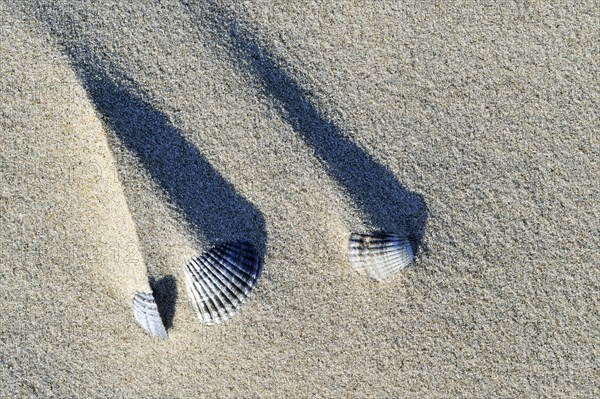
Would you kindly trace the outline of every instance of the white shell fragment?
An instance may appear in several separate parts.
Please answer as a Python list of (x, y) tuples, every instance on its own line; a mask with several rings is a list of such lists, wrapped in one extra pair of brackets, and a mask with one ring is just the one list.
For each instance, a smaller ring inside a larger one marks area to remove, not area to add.
[(246, 302), (249, 295), (255, 287), (260, 276), (261, 269), (258, 256), (251, 244), (244, 242), (218, 244), (200, 257), (192, 258), (186, 266), (185, 271), (186, 284), (195, 310), (201, 322), (210, 325), (218, 324), (229, 320), (237, 311), (242, 304)]
[(152, 335), (165, 339), (169, 339), (152, 293), (138, 292), (134, 294), (131, 307), (135, 318), (145, 331)]
[(410, 265), (414, 258), (413, 250), (410, 242), (406, 237), (394, 234), (364, 234), (352, 233), (350, 239), (350, 260), (354, 269), (361, 274), (366, 275), (370, 278), (376, 280), (382, 280), (393, 275), (400, 270)]

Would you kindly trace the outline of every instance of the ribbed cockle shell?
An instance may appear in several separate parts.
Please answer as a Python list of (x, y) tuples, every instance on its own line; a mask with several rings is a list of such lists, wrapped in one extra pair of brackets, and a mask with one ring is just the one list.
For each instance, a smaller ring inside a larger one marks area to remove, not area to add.
[(154, 297), (152, 293), (138, 292), (134, 294), (131, 307), (135, 318), (145, 331), (152, 335), (167, 340), (168, 336), (157, 307)]
[(218, 244), (200, 257), (192, 258), (185, 267), (185, 275), (188, 291), (197, 315), (201, 322), (211, 325), (221, 323), (230, 319), (247, 300), (250, 294), (256, 286), (260, 276), (261, 268), (258, 256), (252, 245), (244, 242)]
[(374, 280), (382, 280), (397, 273), (400, 270), (410, 265), (414, 258), (413, 248), (409, 240), (405, 237), (394, 234), (364, 234), (352, 233), (350, 239), (350, 245), (349, 250), (351, 263), (355, 270), (361, 274), (363, 274)]

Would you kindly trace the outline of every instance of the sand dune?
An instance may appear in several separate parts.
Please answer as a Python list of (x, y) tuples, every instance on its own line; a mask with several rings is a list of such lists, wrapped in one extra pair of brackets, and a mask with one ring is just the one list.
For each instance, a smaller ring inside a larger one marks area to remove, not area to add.
[[(592, 3), (503, 5), (373, 2), (311, 2), (307, 4), (175, 1), (152, 4), (63, 2), (35, 2), (22, 8), (1, 6), (1, 193), (2, 297), (0, 359), (1, 396), (6, 397), (554, 397), (598, 397), (598, 267), (598, 123), (599, 95), (596, 62), (598, 11)], [(225, 325), (208, 327), (198, 322), (184, 289), (184, 262), (216, 243), (244, 238), (256, 245), (265, 268), (255, 294), (241, 312)], [(419, 248), (416, 266), (382, 283), (371, 282), (351, 270), (347, 248), (350, 231), (394, 230), (411, 236)], [(161, 305), (171, 339), (165, 342), (149, 336), (135, 323), (129, 305), (133, 291), (152, 289)]]

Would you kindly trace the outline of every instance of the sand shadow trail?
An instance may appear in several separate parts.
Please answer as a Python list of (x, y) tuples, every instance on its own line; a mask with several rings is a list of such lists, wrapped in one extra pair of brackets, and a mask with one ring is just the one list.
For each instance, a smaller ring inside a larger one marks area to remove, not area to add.
[(198, 25), (205, 27), (214, 40), (218, 40), (228, 52), (229, 56), (243, 73), (250, 74), (266, 95), (274, 99), (282, 116), (327, 165), (329, 174), (341, 184), (355, 203), (364, 211), (371, 224), (378, 230), (406, 234), (411, 238), (417, 249), (421, 247), (428, 216), (427, 205), (422, 196), (405, 188), (396, 178), (391, 171), (354, 143), (310, 101), (310, 95), (287, 71), (282, 68), (268, 48), (239, 21), (227, 11), (211, 1), (203, 2), (201, 7), (187, 3), (186, 7)]

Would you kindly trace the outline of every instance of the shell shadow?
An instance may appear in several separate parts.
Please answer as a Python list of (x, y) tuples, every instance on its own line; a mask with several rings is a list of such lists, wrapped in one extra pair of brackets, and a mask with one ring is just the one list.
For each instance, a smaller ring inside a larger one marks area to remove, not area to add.
[(176, 309), (177, 298), (178, 296), (176, 279), (171, 275), (167, 275), (158, 279), (150, 278), (149, 284), (152, 289), (155, 300), (157, 304), (158, 310), (164, 325), (167, 330), (171, 329)]
[(327, 164), (329, 174), (343, 186), (350, 197), (363, 211), (377, 232), (391, 232), (404, 235), (410, 238), (415, 249), (421, 249), (428, 216), (428, 207), (422, 195), (409, 190), (399, 182), (389, 168), (380, 163), (346, 136), (342, 130), (311, 102), (311, 94), (282, 67), (272, 52), (241, 22), (234, 17), (232, 13), (213, 2), (202, 2), (202, 9), (187, 4), (188, 11), (200, 26), (204, 26), (207, 34), (220, 43), (238, 69), (251, 76), (265, 94), (273, 99), (282, 117), (306, 143), (314, 149), (316, 155)]

